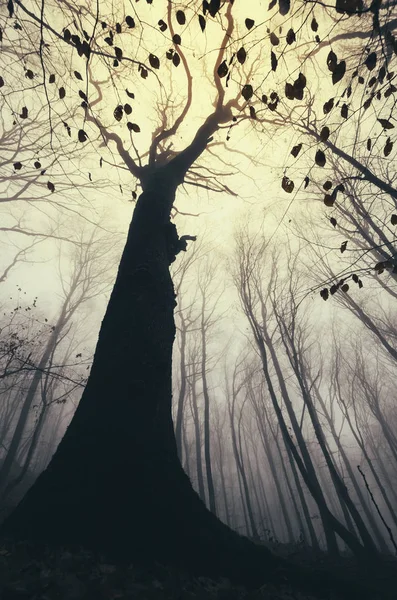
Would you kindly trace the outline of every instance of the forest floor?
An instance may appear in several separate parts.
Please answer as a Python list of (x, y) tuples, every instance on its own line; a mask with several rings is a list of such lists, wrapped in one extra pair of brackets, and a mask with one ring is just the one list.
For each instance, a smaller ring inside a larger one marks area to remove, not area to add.
[[(311, 600), (318, 597), (298, 592), (288, 585), (278, 586), (267, 584), (256, 590), (249, 590), (241, 586), (232, 585), (228, 579), (213, 580), (203, 577), (195, 577), (174, 569), (157, 565), (149, 569), (132, 565), (120, 566), (103, 561), (92, 553), (81, 549), (71, 551), (64, 548), (56, 548), (24, 542), (15, 543), (5, 542), (0, 547), (0, 600), (210, 600)], [(371, 587), (376, 590), (370, 600), (397, 600), (397, 561), (392, 558), (386, 559), (381, 573), (361, 573), (354, 560), (347, 558), (332, 561), (325, 555), (315, 557), (309, 549), (277, 544), (277, 553), (307, 566), (326, 569), (338, 577), (342, 575), (364, 583), (367, 576)], [(337, 594), (322, 596), (331, 600), (340, 600)], [(357, 595), (350, 600), (361, 600)]]

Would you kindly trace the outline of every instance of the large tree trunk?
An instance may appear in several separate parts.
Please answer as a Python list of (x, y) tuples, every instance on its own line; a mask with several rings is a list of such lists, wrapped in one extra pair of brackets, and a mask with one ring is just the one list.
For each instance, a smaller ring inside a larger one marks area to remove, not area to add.
[(231, 575), (242, 580), (263, 581), (274, 576), (280, 562), (268, 550), (257, 546), (233, 532), (206, 509), (193, 488), (178, 459), (171, 415), (171, 362), (175, 330), (173, 314), (175, 299), (169, 268), (175, 249), (169, 216), (176, 188), (168, 170), (164, 169), (154, 175), (137, 203), (115, 284), (101, 328), (90, 377), (77, 410), (51, 462), (3, 526), (2, 535), (25, 539), (38, 539), (55, 543), (80, 544), (99, 550), (115, 558), (171, 561), (199, 572)]

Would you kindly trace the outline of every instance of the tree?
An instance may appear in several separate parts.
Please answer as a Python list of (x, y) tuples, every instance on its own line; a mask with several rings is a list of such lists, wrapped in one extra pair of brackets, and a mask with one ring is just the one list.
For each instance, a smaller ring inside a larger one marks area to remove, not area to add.
[[(72, 133), (81, 144), (95, 139), (115, 148), (123, 168), (137, 180), (142, 192), (136, 204), (116, 280), (101, 328), (90, 376), (76, 413), (50, 464), (5, 524), (2, 533), (44, 539), (59, 543), (81, 543), (120, 558), (158, 559), (172, 561), (206, 573), (223, 574), (253, 583), (280, 578), (285, 563), (265, 549), (237, 535), (210, 513), (195, 493), (178, 460), (171, 416), (171, 365), (175, 329), (174, 318), (175, 296), (169, 268), (180, 250), (185, 250), (189, 236), (180, 238), (170, 218), (178, 187), (185, 183), (220, 192), (229, 188), (212, 176), (217, 173), (214, 158), (196, 164), (205, 151), (225, 142), (213, 140), (218, 131), (255, 118), (251, 77), (254, 66), (235, 70), (237, 82), (228, 77), (227, 50), (231, 39), (236, 47), (235, 64), (245, 64), (246, 49), (239, 50), (240, 36), (255, 25), (252, 19), (240, 15), (239, 25), (233, 17), (234, 3), (205, 2), (196, 27), (220, 34), (215, 43), (216, 50), (210, 69), (211, 106), (190, 142), (181, 144), (177, 138), (192, 103), (192, 75), (180, 37), (174, 28), (175, 19), (181, 27), (186, 23), (188, 8), (174, 12), (171, 1), (166, 3), (166, 21), (159, 22), (156, 37), (162, 52), (171, 44), (168, 36), (159, 35), (168, 28), (173, 47), (164, 53), (169, 60), (161, 79), (157, 74), (161, 59), (152, 51), (147, 57), (146, 44), (137, 42), (144, 28), (135, 34), (135, 22), (141, 15), (123, 15), (123, 25), (116, 23), (110, 6), (103, 9), (106, 14), (56, 3), (27, 6), (20, 0), (8, 2), (10, 18), (15, 9), (29, 21), (29, 30), (37, 49), (36, 72), (43, 85), (38, 94), (62, 104), (66, 135), (72, 128), (74, 97), (82, 99), (82, 114)], [(134, 64), (143, 82), (149, 77), (158, 82), (156, 106), (160, 108), (159, 123), (145, 152), (137, 149), (140, 125), (129, 120), (122, 131), (125, 116), (134, 111), (124, 96), (133, 96), (127, 85)], [(48, 91), (57, 52), (46, 55), (47, 43), (73, 52), (66, 72), (73, 71), (72, 96), (65, 96), (64, 86)], [(183, 68), (187, 92), (180, 102), (178, 96), (163, 94), (162, 79), (168, 78), (173, 92), (173, 74), (180, 64)], [(301, 580), (301, 585), (314, 585), (312, 577), (288, 565), (289, 577)], [(131, 28), (132, 33), (121, 46), (115, 43)], [(142, 23), (150, 9), (141, 3)], [(76, 89), (83, 78), (80, 71), (85, 72), (85, 90)], [(280, 2), (280, 14), (288, 12), (285, 2)], [(65, 26), (63, 31), (55, 29), (57, 19)], [(272, 50), (271, 63), (276, 70), (276, 56)], [(316, 584), (325, 585), (323, 576)]]

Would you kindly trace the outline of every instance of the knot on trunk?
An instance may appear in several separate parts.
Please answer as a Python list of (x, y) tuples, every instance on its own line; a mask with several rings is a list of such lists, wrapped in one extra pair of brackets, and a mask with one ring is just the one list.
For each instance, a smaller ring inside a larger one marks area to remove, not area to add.
[(166, 241), (167, 253), (169, 264), (175, 261), (177, 255), (182, 251), (187, 251), (187, 241), (196, 241), (196, 236), (184, 235), (180, 237), (178, 236), (177, 229), (174, 223), (168, 222), (165, 227), (166, 229)]

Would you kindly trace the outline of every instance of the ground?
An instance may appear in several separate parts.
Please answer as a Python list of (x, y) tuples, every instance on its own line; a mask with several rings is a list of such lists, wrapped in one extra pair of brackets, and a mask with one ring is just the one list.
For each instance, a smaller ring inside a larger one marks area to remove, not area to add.
[[(110, 564), (101, 557), (80, 548), (57, 548), (25, 542), (4, 542), (0, 547), (0, 600), (197, 600), (311, 600), (317, 597), (297, 592), (286, 583), (282, 586), (264, 585), (255, 590), (233, 585), (227, 579), (213, 580), (202, 577), (193, 577), (180, 571), (157, 564), (149, 568), (136, 565), (121, 565)], [(284, 547), (280, 545), (278, 551), (305, 565), (313, 564), (334, 571), (336, 576), (342, 575), (363, 580), (366, 575), (360, 572), (352, 559), (341, 559), (335, 562), (324, 556), (315, 558), (311, 552), (303, 548)], [(374, 588), (373, 600), (397, 600), (397, 562), (390, 558), (385, 561), (384, 573), (371, 573), (369, 580)], [(329, 600), (339, 600), (338, 595), (324, 595)]]

